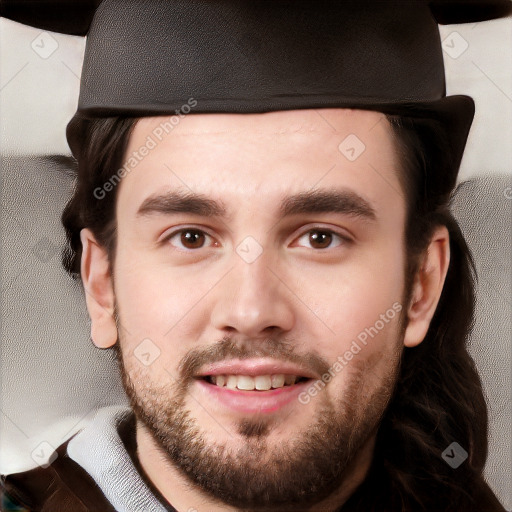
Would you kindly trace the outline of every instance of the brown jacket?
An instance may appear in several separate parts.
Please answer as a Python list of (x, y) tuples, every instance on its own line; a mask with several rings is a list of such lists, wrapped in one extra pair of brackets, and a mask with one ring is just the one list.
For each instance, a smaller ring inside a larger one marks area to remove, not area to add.
[[(116, 512), (90, 475), (66, 454), (68, 441), (57, 449), (58, 456), (52, 464), (46, 468), (39, 467), (25, 472), (4, 476), (2, 474), (2, 490), (5, 494), (4, 501), (8, 500), (21, 506), (18, 510), (24, 510), (43, 512)], [(17, 510), (16, 508), (9, 509), (4, 503), (5, 510)]]
[[(58, 456), (48, 468), (36, 468), (28, 471), (1, 477), (2, 511), (37, 512), (116, 512), (96, 483), (84, 469), (67, 455), (68, 440), (57, 449)], [(341, 509), (342, 512), (366, 512), (367, 495), (386, 495), (386, 483), (375, 473), (367, 478)], [(475, 508), (460, 510), (460, 512), (506, 512), (505, 508), (501, 505), (488, 485), (483, 480), (474, 488)], [(167, 512), (177, 512), (174, 508), (167, 504), (156, 488), (147, 481), (146, 482)], [(381, 506), (370, 508), (382, 512), (403, 512), (394, 506), (386, 506)], [(445, 509), (459, 512), (459, 508), (452, 503)], [(128, 443), (128, 451), (131, 455), (134, 447)], [(445, 508), (441, 507), (435, 512), (442, 512)], [(141, 468), (133, 459), (140, 473)]]

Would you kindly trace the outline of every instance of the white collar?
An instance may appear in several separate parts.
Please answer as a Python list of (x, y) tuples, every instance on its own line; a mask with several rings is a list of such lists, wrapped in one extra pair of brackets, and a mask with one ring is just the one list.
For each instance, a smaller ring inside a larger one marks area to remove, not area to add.
[(96, 482), (106, 497), (118, 512), (167, 512), (164, 507), (144, 482), (133, 463), (119, 435), (118, 426), (134, 414), (131, 408), (124, 406), (110, 406), (98, 410), (95, 416), (87, 426), (72, 438), (68, 445), (67, 450), (69, 457), (85, 469)]

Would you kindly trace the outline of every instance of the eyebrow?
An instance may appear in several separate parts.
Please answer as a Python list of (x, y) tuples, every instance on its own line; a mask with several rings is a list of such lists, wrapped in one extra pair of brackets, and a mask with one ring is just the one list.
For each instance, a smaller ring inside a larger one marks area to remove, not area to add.
[(205, 216), (226, 217), (226, 209), (222, 204), (203, 195), (190, 192), (185, 192), (173, 191), (162, 194), (154, 194), (145, 199), (138, 210), (136, 216), (147, 216), (157, 213), (164, 214), (183, 213), (187, 213)]
[(353, 191), (347, 190), (317, 190), (319, 189), (297, 194), (286, 198), (281, 205), (280, 211), (282, 217), (298, 214), (311, 213), (338, 213), (358, 217), (369, 220), (376, 220), (376, 213), (373, 207), (362, 197)]
[[(281, 218), (298, 214), (313, 213), (338, 213), (358, 217), (369, 220), (376, 220), (376, 214), (371, 205), (360, 195), (350, 190), (327, 190), (318, 189), (300, 193), (284, 198), (280, 206), (279, 212)], [(137, 212), (136, 217), (149, 216), (153, 214), (162, 214), (187, 213), (201, 216), (227, 218), (227, 209), (222, 203), (197, 193), (176, 191), (171, 191), (164, 193), (151, 195), (143, 201)]]

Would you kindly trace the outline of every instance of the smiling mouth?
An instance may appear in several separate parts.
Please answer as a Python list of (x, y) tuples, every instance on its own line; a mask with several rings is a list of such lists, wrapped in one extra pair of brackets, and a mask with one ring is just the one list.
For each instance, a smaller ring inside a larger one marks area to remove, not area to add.
[(202, 377), (202, 380), (221, 388), (246, 391), (266, 391), (288, 387), (310, 380), (309, 378), (301, 376), (284, 374), (273, 374), (271, 375), (260, 375), (256, 376), (240, 375), (209, 375)]

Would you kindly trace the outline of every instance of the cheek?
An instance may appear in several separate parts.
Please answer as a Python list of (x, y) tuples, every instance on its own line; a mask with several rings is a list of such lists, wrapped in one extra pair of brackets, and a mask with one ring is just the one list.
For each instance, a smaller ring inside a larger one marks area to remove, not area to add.
[(369, 329), (374, 335), (376, 327), (379, 335), (371, 338), (376, 338), (373, 346), (382, 348), (396, 339), (401, 311), (405, 308), (402, 302), (404, 283), (404, 257), (398, 243), (374, 250), (362, 251), (338, 265), (322, 268), (315, 267), (303, 268), (294, 276), (288, 276), (289, 282), (296, 283), (298, 294), (310, 311), (301, 315), (306, 330), (315, 334), (315, 338), (323, 347), (318, 346), (319, 350), (331, 351), (331, 357), (335, 357), (346, 350), (354, 339), (363, 339)]
[(138, 252), (124, 250), (116, 260), (115, 292), (118, 311), (125, 333), (124, 337), (130, 344), (137, 343), (146, 338), (152, 339), (158, 346), (166, 347), (175, 340), (179, 338), (181, 347), (189, 339), (197, 339), (199, 331), (204, 328), (204, 298), (215, 284), (215, 276), (199, 271), (195, 275), (178, 268), (160, 264)]

